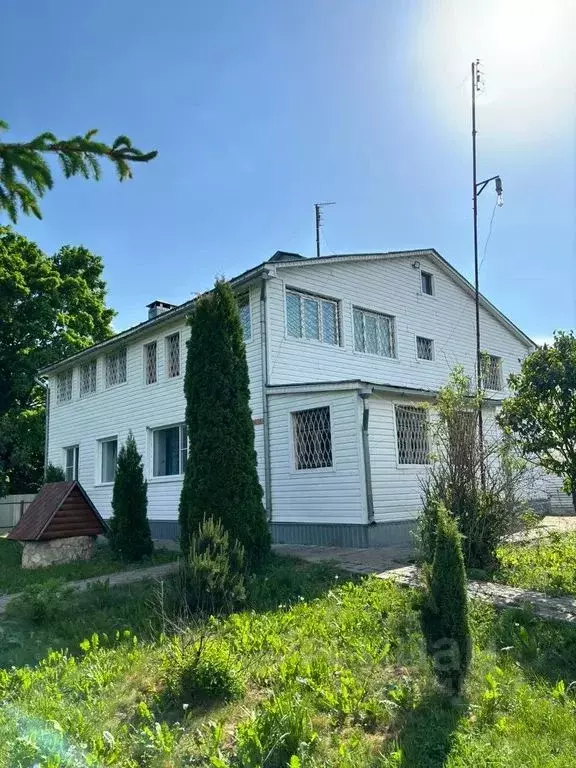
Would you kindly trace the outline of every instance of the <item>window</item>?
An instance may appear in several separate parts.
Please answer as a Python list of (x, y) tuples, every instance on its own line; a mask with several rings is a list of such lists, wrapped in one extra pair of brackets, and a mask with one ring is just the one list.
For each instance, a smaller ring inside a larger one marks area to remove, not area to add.
[(427, 413), (425, 408), (416, 406), (395, 406), (398, 453), (398, 460), (400, 464), (415, 465), (429, 464), (428, 427)]
[(127, 378), (126, 353), (126, 347), (114, 352), (108, 354), (105, 359), (105, 384), (107, 388), (126, 382)]
[(428, 338), (418, 336), (416, 337), (417, 355), (418, 360), (419, 359), (432, 361), (434, 358), (434, 344), (433, 340)]
[(152, 384), (157, 382), (157, 342), (154, 341), (144, 345), (144, 366), (145, 384)]
[(499, 391), (503, 389), (502, 362), (501, 358), (493, 355), (485, 355), (483, 358), (482, 373), (483, 371), (483, 384), (485, 389)]
[(111, 438), (101, 441), (100, 445), (101, 453), (101, 483), (113, 483), (115, 476), (117, 459), (118, 445), (117, 438)]
[(430, 272), (421, 271), (421, 289), (423, 294), (432, 295), (434, 294), (434, 289), (433, 276)]
[(96, 391), (97, 361), (93, 360), (80, 366), (80, 398)]
[(251, 312), (249, 295), (247, 294), (239, 298), (238, 301), (239, 313), (245, 342), (251, 340)]
[(180, 333), (178, 332), (166, 337), (166, 349), (165, 353), (166, 365), (166, 375), (170, 378), (178, 377), (180, 374)]
[(64, 468), (66, 481), (78, 480), (78, 477), (79, 446), (75, 445), (64, 449), (65, 457)]
[(57, 375), (57, 403), (63, 403), (72, 400), (72, 392), (73, 370), (71, 369)]
[(295, 465), (297, 470), (314, 469), (333, 466), (330, 415), (330, 408), (326, 406), (292, 413), (294, 439)]
[(187, 436), (185, 424), (153, 430), (153, 476), (158, 477), (180, 475), (184, 473), (187, 459)]
[(386, 315), (365, 311), (355, 307), (353, 311), (354, 329), (354, 344), (357, 351), (388, 357), (395, 357), (394, 328), (394, 319)]
[(324, 299), (309, 295), (288, 291), (286, 297), (287, 332), (290, 337), (317, 340), (327, 344), (339, 345), (338, 311), (338, 306), (336, 301)]

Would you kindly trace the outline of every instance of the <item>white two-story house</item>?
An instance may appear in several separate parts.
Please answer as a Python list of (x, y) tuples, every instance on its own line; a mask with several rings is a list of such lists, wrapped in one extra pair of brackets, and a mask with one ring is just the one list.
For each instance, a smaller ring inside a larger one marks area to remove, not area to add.
[[(238, 299), (246, 344), (259, 474), (274, 541), (347, 545), (392, 544), (407, 540), (420, 506), (420, 483), (429, 462), (426, 401), (431, 402), (455, 365), (461, 363), (474, 381), (475, 361), (474, 291), (471, 285), (433, 249), (401, 252), (333, 256), (311, 259), (281, 252), (230, 281)], [(178, 306), (153, 301), (146, 321), (42, 371), (49, 383), (48, 461), (63, 467), (68, 478), (78, 478), (103, 517), (109, 517), (117, 452), (131, 429), (143, 458), (148, 482), (148, 513), (155, 538), (177, 538), (178, 505), (187, 453), (183, 383), (188, 328), (185, 320), (195, 304), (193, 300)], [(481, 344), (492, 360), (487, 381), (491, 410), (503, 399), (508, 375), (519, 369), (520, 361), (536, 345), (485, 298), (481, 298)]]

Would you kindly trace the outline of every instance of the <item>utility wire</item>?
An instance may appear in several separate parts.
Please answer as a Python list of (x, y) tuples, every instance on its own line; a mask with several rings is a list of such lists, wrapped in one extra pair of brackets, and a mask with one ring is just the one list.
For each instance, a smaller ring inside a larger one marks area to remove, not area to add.
[(491, 238), (493, 228), (493, 224), (497, 207), (498, 207), (498, 199), (494, 205), (490, 221), (488, 234), (485, 243), (483, 251), (483, 255), (479, 266), (479, 270), (481, 270), (483, 264), (486, 257), (487, 253), (488, 246)]

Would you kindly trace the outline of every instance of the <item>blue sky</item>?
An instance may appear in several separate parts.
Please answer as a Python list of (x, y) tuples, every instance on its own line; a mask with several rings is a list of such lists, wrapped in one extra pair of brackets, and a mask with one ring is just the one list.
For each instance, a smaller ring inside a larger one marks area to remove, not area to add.
[[(403, 0), (226, 0), (219, 2), (174, 0), (146, 5), (130, 0), (82, 4), (59, 0), (33, 7), (10, 2), (3, 10), (2, 68), (11, 72), (2, 85), (2, 116), (11, 126), (10, 137), (23, 139), (48, 128), (63, 137), (97, 126), (106, 140), (126, 132), (142, 150), (159, 149), (157, 160), (136, 170), (134, 180), (119, 185), (109, 167), (101, 184), (59, 179), (42, 204), (44, 220), (21, 219), (17, 228), (51, 252), (64, 243), (83, 244), (104, 257), (110, 304), (118, 310), (118, 330), (145, 318), (145, 304), (157, 297), (178, 303), (209, 286), (216, 274), (232, 276), (282, 250), (314, 255), (314, 201), (333, 200), (338, 204), (326, 209), (322, 253), (434, 247), (469, 278), (473, 268), (470, 164), (470, 61), (481, 56), (487, 83), (478, 108), (479, 177), (503, 176), (505, 205), (496, 211), (491, 238), (481, 270), (482, 291), (531, 336), (541, 338), (576, 324), (574, 100), (570, 51), (570, 0)], [(488, 188), (480, 199), (480, 246), (482, 254), (495, 198)]]

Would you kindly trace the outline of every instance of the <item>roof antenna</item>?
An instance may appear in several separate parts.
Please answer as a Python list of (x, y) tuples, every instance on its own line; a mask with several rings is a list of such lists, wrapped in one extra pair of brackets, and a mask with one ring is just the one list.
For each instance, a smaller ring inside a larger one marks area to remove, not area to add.
[(325, 202), (315, 203), (315, 216), (316, 238), (316, 255), (318, 259), (321, 255), (320, 250), (320, 230), (322, 225), (321, 212), (322, 207), (335, 204), (335, 200), (330, 202)]

